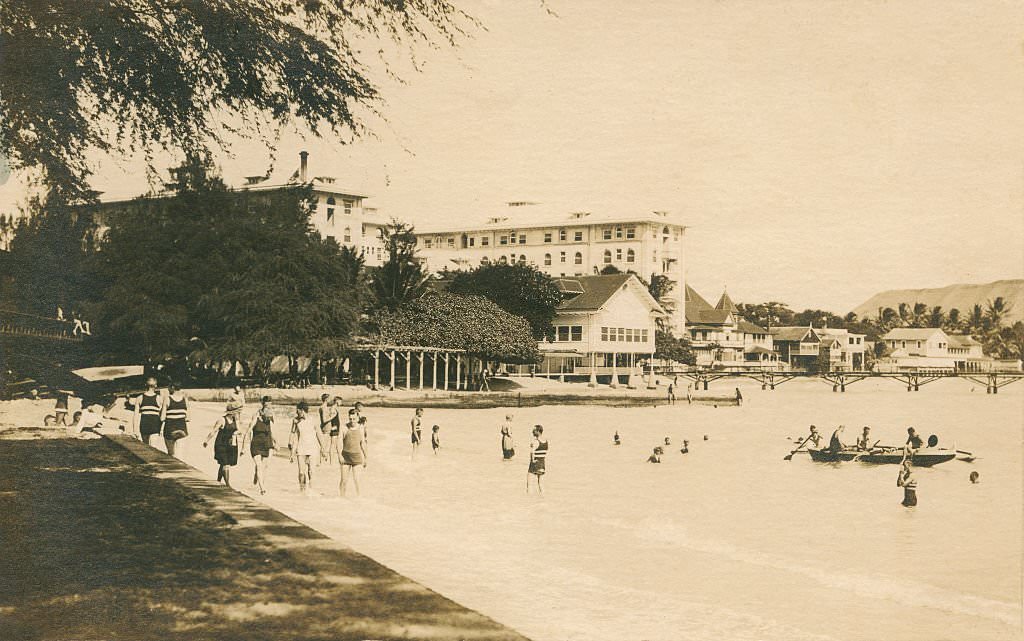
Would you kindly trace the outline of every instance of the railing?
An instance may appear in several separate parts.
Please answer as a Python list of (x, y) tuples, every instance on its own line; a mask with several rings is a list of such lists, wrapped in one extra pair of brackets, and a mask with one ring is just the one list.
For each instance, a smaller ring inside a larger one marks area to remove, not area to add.
[(75, 325), (73, 321), (63, 320), (10, 310), (0, 310), (0, 334), (12, 336), (21, 336), (45, 338), (55, 340), (64, 340), (78, 342), (82, 340), (80, 333), (75, 332)]

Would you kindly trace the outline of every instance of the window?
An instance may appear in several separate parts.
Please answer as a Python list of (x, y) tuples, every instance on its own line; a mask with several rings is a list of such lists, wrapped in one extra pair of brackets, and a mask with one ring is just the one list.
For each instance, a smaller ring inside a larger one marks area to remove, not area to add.
[(612, 255), (610, 250), (605, 250), (603, 254), (603, 262), (606, 264), (610, 264), (612, 261)]
[(623, 238), (623, 228), (621, 227), (616, 227), (615, 230), (615, 236), (618, 240), (619, 239)]
[(634, 239), (636, 235), (636, 228), (634, 227), (627, 227), (626, 230), (626, 238), (629, 239)]
[(499, 236), (499, 244), (503, 246), (508, 244), (508, 236), (504, 235)]
[(524, 233), (520, 233), (519, 236), (519, 244), (526, 244), (526, 234)]
[(428, 238), (424, 238), (423, 241), (425, 248), (429, 249), (432, 248), (432, 240)]
[(603, 228), (602, 238), (605, 240), (611, 240), (612, 238), (612, 232), (611, 228), (605, 228), (604, 230)]
[(627, 256), (626, 260), (629, 264), (635, 262), (635, 253), (633, 249), (629, 249), (627, 252)]
[(645, 329), (641, 329), (642, 342), (648, 342), (649, 338), (649, 333), (648, 335), (649, 330)]
[(552, 263), (552, 259), (551, 254), (545, 254), (544, 257), (544, 265), (549, 267)]
[(582, 242), (583, 240), (583, 232), (581, 231), (575, 231), (574, 234), (574, 241), (577, 242)]
[(544, 243), (548, 243), (552, 242), (552, 233), (550, 232), (545, 232), (544, 235)]
[(609, 328), (609, 332), (608, 341), (611, 342), (616, 342), (617, 340), (617, 335), (616, 328)]
[(350, 227), (346, 227), (344, 230), (344, 242), (349, 243), (347, 242), (351, 242), (351, 232)]
[(332, 206), (336, 205), (336, 202), (333, 196), (329, 197), (328, 197), (326, 201), (327, 205)]
[(571, 326), (570, 329), (571, 333), (571, 337), (570, 337), (572, 341), (582, 341), (582, 326)]
[(569, 341), (570, 331), (569, 326), (557, 326), (557, 340), (560, 342), (565, 342)]
[(354, 204), (352, 200), (343, 200), (344, 214), (348, 215), (352, 215), (353, 204)]
[(489, 237), (484, 236), (486, 237), (481, 237), (481, 246), (489, 246)]
[(566, 252), (562, 251), (564, 252), (560, 252), (560, 261), (561, 263), (565, 263), (566, 261)]
[(602, 327), (601, 330), (601, 340), (603, 341), (607, 341), (608, 339), (608, 332), (609, 328), (607, 327)]
[(618, 342), (625, 342), (625, 329), (623, 328), (617, 328), (618, 338)]
[(454, 237), (448, 237), (447, 240), (447, 244), (448, 248), (454, 248), (455, 246), (455, 241)]
[(576, 252), (574, 256), (574, 264), (579, 265), (583, 264), (582, 263), (582, 253), (580, 252)]
[(616, 261), (621, 261), (622, 259), (622, 249), (617, 247), (616, 252)]
[(328, 207), (326, 211), (326, 217), (328, 222), (333, 225), (334, 221), (334, 211), (335, 211), (333, 207)]
[(514, 254), (510, 254), (509, 259), (509, 263), (513, 265), (515, 265), (517, 261), (517, 256)]
[(468, 241), (468, 245), (471, 247), (475, 246), (475, 238), (473, 237), (469, 237)]
[(559, 241), (564, 242), (566, 239), (566, 230), (564, 229), (560, 229), (559, 232)]

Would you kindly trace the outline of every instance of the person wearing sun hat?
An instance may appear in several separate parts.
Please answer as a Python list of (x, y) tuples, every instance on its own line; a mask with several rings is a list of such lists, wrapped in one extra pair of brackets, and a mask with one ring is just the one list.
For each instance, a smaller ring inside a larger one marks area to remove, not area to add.
[(217, 481), (223, 480), (230, 488), (230, 468), (238, 463), (238, 443), (240, 431), (239, 427), (240, 417), (244, 405), (242, 401), (237, 398), (232, 398), (227, 404), (224, 415), (218, 419), (203, 443), (204, 448), (208, 446), (210, 440), (215, 437), (214, 446), (214, 456), (219, 465)]

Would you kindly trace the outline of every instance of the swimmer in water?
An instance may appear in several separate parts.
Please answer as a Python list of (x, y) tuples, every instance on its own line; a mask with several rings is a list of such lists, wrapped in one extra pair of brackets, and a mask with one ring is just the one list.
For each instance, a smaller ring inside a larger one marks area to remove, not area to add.
[(613, 442), (615, 446), (621, 445), (621, 441), (619, 433), (616, 431), (613, 438)]
[(684, 440), (683, 442), (683, 446), (680, 450), (681, 453), (686, 454), (689, 452), (688, 446), (689, 442), (688, 440)]
[(652, 453), (647, 460), (648, 463), (661, 463), (661, 457), (660, 457), (662, 450), (660, 447), (655, 447), (652, 452)]
[(979, 481), (979, 473), (976, 471), (972, 471), (970, 474), (969, 478), (971, 483), (976, 485)]

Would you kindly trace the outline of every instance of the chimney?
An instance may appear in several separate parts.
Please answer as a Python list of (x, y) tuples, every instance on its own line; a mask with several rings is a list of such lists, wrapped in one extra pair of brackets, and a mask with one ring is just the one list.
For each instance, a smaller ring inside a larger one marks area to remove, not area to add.
[(309, 155), (307, 151), (300, 151), (300, 162), (299, 179), (300, 183), (307, 183), (307, 171), (308, 157)]

